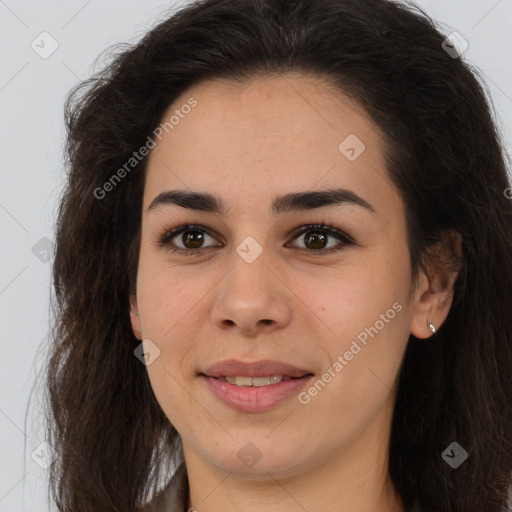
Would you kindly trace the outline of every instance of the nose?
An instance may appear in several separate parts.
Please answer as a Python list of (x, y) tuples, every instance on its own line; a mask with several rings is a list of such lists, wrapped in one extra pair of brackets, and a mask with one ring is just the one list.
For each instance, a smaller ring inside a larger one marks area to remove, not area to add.
[(220, 282), (216, 291), (212, 313), (212, 319), (215, 325), (224, 330), (239, 331), (239, 334), (249, 337), (254, 337), (263, 332), (269, 333), (286, 327), (290, 322), (292, 315), (292, 293), (277, 270), (272, 268), (263, 252), (255, 261), (249, 263), (235, 253), (232, 260), (232, 266), (225, 277)]

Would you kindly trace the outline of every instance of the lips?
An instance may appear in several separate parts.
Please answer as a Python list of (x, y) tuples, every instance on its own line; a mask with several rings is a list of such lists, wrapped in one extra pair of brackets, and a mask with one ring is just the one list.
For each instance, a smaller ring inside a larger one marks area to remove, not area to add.
[(249, 363), (234, 359), (217, 362), (211, 365), (199, 374), (209, 377), (217, 378), (228, 377), (260, 377), (279, 376), (293, 378), (300, 378), (306, 375), (314, 373), (309, 370), (276, 360), (261, 360)]
[(208, 394), (232, 410), (242, 413), (266, 413), (292, 402), (294, 397), (309, 384), (314, 377), (313, 373), (301, 368), (282, 362), (269, 360), (246, 363), (235, 360), (228, 360), (212, 365), (202, 373), (198, 374), (199, 379), (203, 382)]

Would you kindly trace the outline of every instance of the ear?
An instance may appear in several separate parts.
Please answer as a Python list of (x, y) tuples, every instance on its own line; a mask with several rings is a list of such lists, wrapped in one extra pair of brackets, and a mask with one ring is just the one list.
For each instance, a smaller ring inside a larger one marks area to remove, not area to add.
[(462, 235), (452, 229), (444, 233), (440, 242), (431, 247), (429, 251), (428, 272), (421, 272), (414, 295), (410, 326), (411, 334), (420, 339), (429, 338), (432, 334), (429, 328), (428, 322), (432, 323), (437, 331), (447, 318), (453, 301), (454, 285), (460, 271), (462, 259)]
[(130, 317), (132, 328), (134, 334), (137, 339), (142, 340), (141, 325), (138, 309), (137, 303), (136, 294), (132, 294), (130, 297)]

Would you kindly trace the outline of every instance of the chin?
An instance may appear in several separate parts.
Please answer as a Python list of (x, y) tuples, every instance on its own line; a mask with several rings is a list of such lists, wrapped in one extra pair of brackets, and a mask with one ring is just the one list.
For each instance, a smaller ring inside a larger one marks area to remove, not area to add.
[(262, 435), (261, 442), (254, 436), (252, 441), (246, 440), (239, 442), (233, 440), (229, 447), (224, 444), (224, 450), (214, 453), (209, 450), (211, 463), (224, 472), (235, 474), (240, 478), (268, 480), (268, 473), (282, 477), (294, 476), (295, 472), (300, 472), (299, 468), (305, 464), (304, 455), (297, 451), (297, 446), (285, 446), (281, 444), (278, 448)]

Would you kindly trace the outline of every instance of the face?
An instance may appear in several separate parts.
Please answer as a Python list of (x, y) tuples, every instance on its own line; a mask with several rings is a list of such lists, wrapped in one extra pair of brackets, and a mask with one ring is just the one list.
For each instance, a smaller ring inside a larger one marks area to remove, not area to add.
[[(131, 319), (134, 332), (150, 355), (146, 368), (156, 397), (168, 419), (181, 435), (186, 457), (222, 470), (246, 474), (295, 475), (365, 451), (373, 452), (388, 441), (398, 373), (410, 332), (423, 339), (430, 335), (426, 320), (439, 320), (426, 278), (410, 296), (412, 283), (403, 204), (385, 169), (383, 136), (363, 110), (319, 80), (292, 74), (274, 78), (256, 79), (242, 86), (214, 80), (189, 89), (166, 111), (165, 120), (180, 111), (149, 155), (144, 195), (140, 254), (136, 295), (132, 299)], [(161, 194), (171, 191), (215, 195), (220, 206), (216, 212), (211, 201)], [(302, 201), (294, 200), (294, 194), (305, 194)], [(337, 191), (325, 196), (306, 194)], [(181, 232), (169, 231), (192, 224)]]

